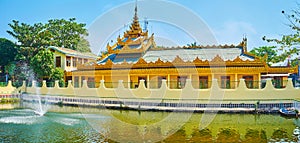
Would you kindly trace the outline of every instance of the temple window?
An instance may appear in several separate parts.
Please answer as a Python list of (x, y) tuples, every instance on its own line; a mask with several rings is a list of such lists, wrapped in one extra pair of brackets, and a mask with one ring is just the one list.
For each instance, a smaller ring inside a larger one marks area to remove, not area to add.
[(80, 77), (76, 76), (74, 78), (74, 87), (78, 88), (79, 86), (79, 78)]
[(84, 59), (84, 63), (87, 63), (88, 61), (88, 59)]
[(55, 60), (56, 67), (61, 67), (61, 56), (57, 56)]
[(243, 76), (243, 79), (245, 79), (245, 83), (248, 89), (249, 88), (253, 88), (253, 76)]
[(69, 67), (71, 66), (71, 57), (67, 56), (66, 59), (66, 66)]
[(283, 86), (283, 78), (281, 77), (278, 76), (274, 77), (274, 79), (272, 81), (273, 86), (276, 88), (282, 88)]
[(199, 87), (200, 89), (204, 89), (208, 88), (208, 76), (199, 76)]
[(177, 78), (178, 84), (177, 82), (177, 87), (180, 89), (185, 87), (187, 76), (178, 76)]
[(148, 78), (144, 77), (138, 77), (138, 85), (134, 86), (137, 88), (140, 82), (140, 80), (144, 80), (145, 87), (147, 88), (147, 80), (146, 79)]
[(221, 76), (221, 88), (231, 89), (229, 88), (231, 88), (230, 85), (230, 76)]
[(164, 76), (158, 76), (158, 88), (160, 88), (162, 84), (162, 80), (164, 79), (165, 81), (166, 77)]
[(92, 77), (88, 77), (87, 83), (89, 88), (95, 88), (95, 79)]
[(72, 61), (73, 67), (76, 67), (77, 59), (78, 58), (73, 58)]
[(82, 58), (78, 58), (78, 64), (82, 64)]

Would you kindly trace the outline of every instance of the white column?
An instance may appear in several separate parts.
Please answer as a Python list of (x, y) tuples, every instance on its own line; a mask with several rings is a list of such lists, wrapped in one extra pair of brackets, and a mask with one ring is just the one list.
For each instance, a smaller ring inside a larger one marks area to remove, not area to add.
[(70, 67), (72, 71), (73, 68), (73, 57), (70, 57)]

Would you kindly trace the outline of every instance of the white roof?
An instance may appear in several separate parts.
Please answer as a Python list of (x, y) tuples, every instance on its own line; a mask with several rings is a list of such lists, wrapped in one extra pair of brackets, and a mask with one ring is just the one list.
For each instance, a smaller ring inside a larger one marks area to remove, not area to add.
[(284, 61), (276, 63), (272, 63), (271, 65), (272, 67), (281, 66), (288, 66), (288, 63), (289, 61), (290, 60), (286, 59)]
[(198, 57), (201, 60), (206, 60), (210, 61), (218, 55), (225, 61), (230, 60), (232, 61), (238, 57), (243, 60), (248, 60), (252, 61), (255, 59), (242, 55), (242, 49), (238, 48), (213, 48), (209, 49), (205, 48), (206, 49), (181, 49), (163, 50), (147, 51), (143, 58), (146, 62), (153, 62), (157, 61), (158, 58), (165, 62), (167, 61), (171, 62), (178, 56), (184, 61), (192, 61)]

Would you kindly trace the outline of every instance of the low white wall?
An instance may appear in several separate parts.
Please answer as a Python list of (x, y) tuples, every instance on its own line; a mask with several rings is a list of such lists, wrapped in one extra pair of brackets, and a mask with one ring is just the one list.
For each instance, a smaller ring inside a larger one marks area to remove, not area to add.
[(0, 87), (0, 94), (13, 94), (18, 93), (18, 90), (14, 87), (12, 86), (12, 82), (10, 81), (8, 81), (8, 83), (6, 87)]
[(170, 89), (168, 88), (165, 80), (163, 80), (161, 88), (157, 89), (149, 89), (145, 87), (143, 79), (141, 80), (138, 88), (132, 89), (124, 88), (123, 82), (120, 80), (117, 88), (106, 88), (102, 79), (101, 83), (99, 88), (88, 88), (86, 79), (84, 80), (81, 88), (74, 88), (70, 80), (67, 88), (62, 88), (59, 87), (58, 81), (56, 81), (54, 87), (46, 87), (46, 82), (44, 81), (42, 87), (36, 87), (34, 81), (31, 87), (25, 87), (25, 83), (18, 89), (22, 92), (26, 92), (31, 94), (50, 95), (75, 96), (97, 97), (106, 98), (133, 99), (158, 99), (162, 100), (165, 99), (177, 99), (182, 100), (186, 99), (205, 100), (209, 101), (218, 100), (273, 100), (296, 99), (294, 100), (300, 99), (300, 89), (295, 89), (293, 86), (292, 81), (290, 78), (285, 88), (279, 89), (274, 88), (272, 84), (271, 79), (267, 80), (265, 88), (261, 89), (247, 89), (244, 79), (240, 79), (239, 86), (235, 89), (223, 89), (219, 88), (216, 78), (212, 82), (212, 87), (208, 89), (195, 89), (192, 87), (191, 80), (187, 78), (186, 85), (183, 89)]

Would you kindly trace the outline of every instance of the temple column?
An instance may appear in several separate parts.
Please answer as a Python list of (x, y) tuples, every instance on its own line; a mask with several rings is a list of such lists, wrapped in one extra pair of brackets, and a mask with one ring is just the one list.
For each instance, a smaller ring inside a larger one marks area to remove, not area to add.
[(235, 88), (239, 87), (238, 86), (238, 80), (239, 80), (236, 72), (235, 74)]
[(128, 78), (127, 83), (128, 81), (127, 85), (128, 83), (128, 89), (132, 88), (130, 86), (130, 75), (128, 73)]
[(147, 78), (147, 88), (150, 89), (150, 77), (148, 73)]
[(73, 57), (70, 57), (70, 67), (72, 71), (73, 68)]
[(75, 76), (72, 76), (72, 84), (74, 88), (75, 86)]
[(104, 76), (103, 74), (101, 80), (104, 80)]
[(168, 74), (167, 79), (167, 84), (170, 89), (170, 74)]
[(258, 82), (258, 88), (261, 89), (261, 73), (258, 73), (258, 79), (257, 84)]
[(80, 89), (81, 87), (81, 76), (80, 75), (78, 76), (79, 80), (78, 83), (79, 81), (78, 86)]

